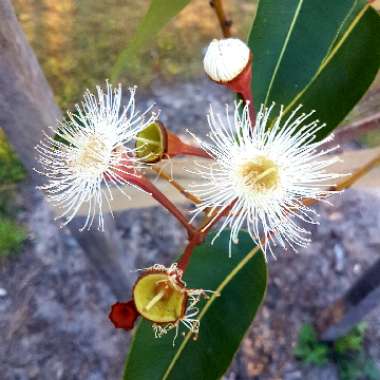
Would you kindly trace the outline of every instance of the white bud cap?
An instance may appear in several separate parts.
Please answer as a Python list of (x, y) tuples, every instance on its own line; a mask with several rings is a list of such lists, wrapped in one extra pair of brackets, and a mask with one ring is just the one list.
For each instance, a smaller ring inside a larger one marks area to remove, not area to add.
[(229, 38), (220, 40), (214, 39), (209, 45), (203, 62), (204, 66), (204, 69), (209, 77), (216, 82), (229, 82), (238, 76), (248, 64), (250, 57), (250, 49), (244, 42), (236, 38)]

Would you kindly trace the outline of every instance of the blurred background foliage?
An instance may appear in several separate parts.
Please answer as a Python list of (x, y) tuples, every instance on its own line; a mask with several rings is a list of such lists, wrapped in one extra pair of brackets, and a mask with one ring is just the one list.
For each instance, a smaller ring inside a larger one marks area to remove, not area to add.
[(14, 200), (14, 191), (16, 183), (22, 181), (25, 177), (25, 171), (23, 167), (13, 151), (7, 142), (4, 134), (0, 128), (0, 258), (18, 251), (26, 237), (27, 233), (24, 228), (15, 221), (16, 207)]
[(368, 327), (366, 323), (362, 322), (351, 330), (347, 335), (340, 338), (333, 343), (322, 342), (318, 340), (317, 333), (312, 325), (308, 324), (303, 325), (299, 332), (298, 341), (294, 351), (295, 357), (306, 365), (325, 366), (329, 361), (336, 364), (338, 371), (340, 380), (359, 380), (363, 379), (370, 380), (378, 380), (380, 377), (380, 371), (376, 364), (367, 353), (365, 346), (365, 334)]
[[(92, 87), (110, 76), (111, 69), (120, 53), (126, 46), (139, 21), (147, 11), (149, 0), (25, 0), (13, 0), (17, 15), (44, 69), (46, 75), (53, 89), (59, 106), (65, 109), (70, 108), (81, 96), (85, 87)], [(127, 84), (135, 84), (147, 89), (151, 83), (158, 79), (165, 82), (174, 82), (179, 79), (188, 80), (200, 75), (202, 71), (201, 61), (203, 50), (212, 36), (221, 37), (219, 25), (207, 0), (193, 0), (157, 37), (148, 50), (142, 51), (137, 60), (121, 80)], [(245, 39), (248, 33), (256, 7), (256, 1), (248, 0), (231, 0), (226, 3), (226, 10), (234, 21), (234, 34)]]
[[(55, 95), (56, 101), (63, 110), (71, 108), (73, 104), (79, 100), (85, 88), (90, 88), (110, 77), (111, 70), (119, 54), (124, 50), (139, 22), (148, 9), (149, 0), (13, 0), (17, 15), (29, 40), (37, 55)], [(157, 81), (168, 84), (181, 80), (191, 80), (203, 74), (200, 62), (203, 54), (203, 50), (212, 37), (221, 37), (219, 26), (207, 0), (192, 0), (189, 5), (160, 32), (148, 49), (141, 51), (136, 60), (129, 62), (128, 69), (120, 79), (124, 84), (137, 85), (143, 90), (148, 90), (151, 85)], [(226, 12), (233, 21), (233, 34), (246, 40), (257, 4), (257, 0), (230, 0), (225, 2)], [(375, 111), (380, 99), (380, 75), (373, 85), (366, 100), (350, 114), (350, 120), (360, 118)], [(380, 136), (376, 131), (362, 137), (361, 141), (370, 146), (374, 146), (380, 144)], [(380, 0), (376, 0), (373, 6), (380, 7)]]
[(4, 132), (0, 128), (0, 184), (2, 187), (4, 189), (10, 186), (16, 182), (23, 180), (25, 176), (25, 171), (20, 162), (17, 158), (16, 155), (7, 142)]
[(27, 237), (27, 233), (26, 230), (11, 218), (2, 216), (0, 211), (0, 259), (11, 254), (19, 252), (21, 248), (23, 243)]

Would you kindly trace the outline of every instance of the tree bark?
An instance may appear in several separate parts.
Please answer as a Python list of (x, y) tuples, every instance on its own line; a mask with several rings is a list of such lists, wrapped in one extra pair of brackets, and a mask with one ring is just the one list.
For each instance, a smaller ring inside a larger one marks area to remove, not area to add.
[(61, 116), (59, 109), (55, 103), (52, 92), (44, 76), (32, 49), (26, 40), (23, 32), (15, 16), (10, 0), (1, 0), (0, 5), (0, 127), (4, 129), (9, 140), (35, 183), (41, 183), (43, 179), (39, 176), (33, 176), (33, 169), (36, 164), (34, 147), (40, 141), (41, 131), (50, 125), (54, 125)]
[[(0, 0), (0, 127), (4, 130), (9, 141), (27, 170), (29, 184), (38, 185), (44, 183), (44, 178), (33, 171), (38, 165), (34, 148), (40, 141), (42, 130), (47, 132), (47, 127), (55, 125), (57, 120), (61, 118), (61, 113), (54, 100), (53, 94), (32, 49), (28, 43), (15, 15), (13, 7), (10, 0)], [(122, 264), (122, 248), (120, 240), (117, 236), (115, 226), (112, 218), (108, 217), (105, 234), (98, 231), (78, 231), (79, 221), (74, 221), (69, 227), (72, 233), (96, 268), (105, 279), (117, 297), (124, 300), (127, 289), (127, 271)], [(27, 185), (24, 192), (26, 196), (32, 187)]]

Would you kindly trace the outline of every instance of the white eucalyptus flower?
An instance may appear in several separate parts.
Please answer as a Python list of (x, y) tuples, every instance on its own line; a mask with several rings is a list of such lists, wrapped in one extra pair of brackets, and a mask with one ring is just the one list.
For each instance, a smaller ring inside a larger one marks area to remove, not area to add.
[(274, 104), (268, 108), (262, 107), (257, 116), (256, 126), (252, 126), (249, 117), (248, 104), (244, 107), (240, 115), (240, 105), (236, 104), (233, 118), (229, 115), (228, 106), (226, 110), (226, 118), (216, 115), (210, 110), (208, 120), (211, 130), (209, 134), (210, 142), (198, 140), (200, 144), (214, 159), (209, 165), (198, 164), (196, 172), (203, 180), (200, 184), (192, 184), (192, 191), (203, 200), (195, 211), (195, 216), (206, 210), (211, 214), (217, 215), (227, 208), (231, 209), (222, 224), (216, 237), (227, 227), (231, 227), (230, 244), (231, 253), (231, 243), (237, 243), (240, 229), (246, 226), (252, 239), (261, 246), (266, 255), (268, 250), (273, 254), (273, 246), (278, 244), (285, 249), (289, 246), (296, 250), (297, 246), (305, 247), (309, 242), (309, 231), (298, 224), (296, 220), (310, 223), (317, 224), (315, 211), (303, 204), (305, 198), (320, 200), (332, 193), (328, 188), (334, 184), (330, 182), (341, 175), (328, 172), (327, 168), (337, 161), (337, 157), (326, 155), (334, 149), (316, 151), (328, 140), (316, 141), (316, 133), (324, 127), (318, 120), (309, 121), (313, 112), (299, 114), (300, 106), (283, 122), (283, 107), (272, 125), (268, 120)]
[(208, 46), (203, 62), (205, 71), (210, 78), (216, 82), (220, 83), (229, 82), (233, 80), (241, 74), (247, 66), (250, 60), (251, 53), (249, 48), (242, 40), (235, 38), (228, 38), (219, 40), (215, 39)]
[(127, 145), (133, 140), (136, 133), (155, 120), (156, 115), (152, 114), (145, 121), (145, 117), (149, 110), (141, 114), (135, 110), (135, 88), (130, 88), (130, 97), (127, 105), (121, 110), (122, 94), (121, 85), (114, 89), (108, 82), (105, 91), (98, 86), (96, 96), (87, 90), (80, 105), (76, 104), (74, 113), (68, 112), (67, 118), (58, 124), (58, 128), (53, 130), (54, 138), (44, 134), (44, 138), (36, 148), (42, 168), (39, 172), (48, 178), (47, 184), (39, 188), (46, 192), (49, 201), (62, 211), (59, 217), (64, 218), (64, 225), (70, 222), (76, 215), (81, 207), (87, 207), (88, 211), (86, 219), (82, 229), (90, 228), (96, 218), (99, 230), (104, 230), (104, 200), (110, 210), (110, 204), (112, 197), (110, 186), (115, 186), (122, 191), (122, 186), (128, 183), (123, 174), (133, 175), (136, 164), (132, 158), (126, 159), (134, 150)]

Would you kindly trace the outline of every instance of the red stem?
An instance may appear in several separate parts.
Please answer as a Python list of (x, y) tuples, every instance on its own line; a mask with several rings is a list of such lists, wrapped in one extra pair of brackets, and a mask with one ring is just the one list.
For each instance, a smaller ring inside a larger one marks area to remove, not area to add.
[(204, 239), (212, 227), (224, 216), (229, 212), (234, 205), (236, 201), (234, 201), (224, 209), (212, 219), (205, 222), (194, 234), (192, 239), (190, 239), (188, 244), (185, 249), (183, 254), (178, 263), (178, 268), (185, 272), (190, 260), (192, 254), (195, 247), (196, 247), (204, 241)]
[(335, 146), (349, 140), (353, 140), (357, 138), (362, 134), (366, 133), (374, 129), (378, 129), (380, 126), (380, 111), (374, 114), (353, 122), (351, 124), (340, 127), (335, 131), (335, 135), (334, 139), (323, 144), (324, 149)]
[(178, 263), (178, 268), (184, 272), (185, 272), (194, 249), (196, 247), (200, 244), (201, 244), (204, 239), (204, 234), (200, 232), (202, 231), (197, 231), (195, 235), (193, 237), (189, 242), (185, 249), (183, 254), (180, 259)]
[(205, 158), (211, 158), (208, 153), (201, 148), (187, 144), (181, 141), (179, 137), (170, 131), (166, 129), (167, 135), (167, 147), (166, 152), (167, 156), (172, 157), (182, 155), (188, 155), (200, 157)]
[(243, 90), (240, 94), (242, 97), (245, 103), (249, 102), (249, 113), (252, 126), (253, 127), (255, 126), (256, 120), (256, 114), (253, 97), (252, 92), (251, 90), (245, 90), (243, 93)]
[(206, 158), (210, 159), (211, 158), (209, 154), (201, 148), (193, 146), (192, 146), (185, 144), (184, 143), (180, 152), (175, 152), (170, 154), (171, 158), (172, 157), (179, 155), (187, 155), (199, 157)]
[(189, 223), (187, 219), (177, 207), (150, 181), (147, 178), (140, 174), (132, 172), (130, 173), (126, 172), (126, 168), (123, 168), (124, 172), (119, 172), (118, 175), (138, 187), (147, 192), (164, 207), (184, 226), (187, 231), (189, 239), (192, 239), (196, 232), (195, 228)]
[(229, 82), (223, 83), (226, 87), (230, 89), (236, 93), (240, 94), (244, 102), (249, 104), (250, 118), (253, 127), (255, 125), (256, 117), (256, 113), (254, 104), (254, 100), (252, 90), (252, 68), (253, 56), (252, 54), (245, 68), (236, 78)]

